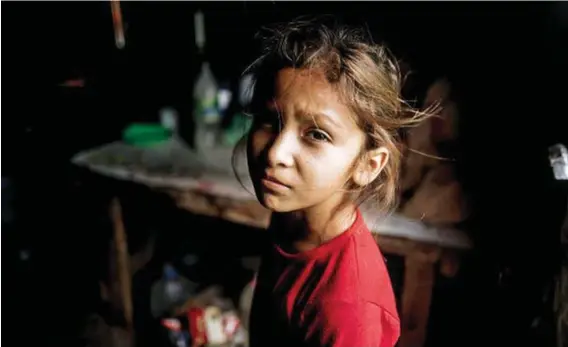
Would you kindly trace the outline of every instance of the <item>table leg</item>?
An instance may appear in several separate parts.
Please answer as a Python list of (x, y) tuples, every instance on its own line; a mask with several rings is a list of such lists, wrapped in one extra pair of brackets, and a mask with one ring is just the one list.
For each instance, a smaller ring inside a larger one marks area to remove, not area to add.
[(121, 291), (121, 296), (123, 309), (126, 323), (126, 327), (131, 339), (133, 338), (133, 315), (132, 292), (131, 288), (130, 259), (126, 233), (123, 221), (121, 204), (119, 200), (116, 196), (111, 203), (111, 217), (113, 225), (114, 240), (116, 256), (117, 273)]
[(410, 255), (405, 258), (405, 271), (402, 297), (401, 320), (401, 336), (399, 344), (400, 347), (421, 347), (425, 345), (429, 313), (434, 280), (434, 263), (422, 258)]

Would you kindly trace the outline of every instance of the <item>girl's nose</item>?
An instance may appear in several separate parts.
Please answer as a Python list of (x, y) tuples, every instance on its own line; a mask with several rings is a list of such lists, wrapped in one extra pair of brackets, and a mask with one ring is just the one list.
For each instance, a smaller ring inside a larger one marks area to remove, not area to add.
[(294, 153), (296, 152), (298, 145), (296, 137), (291, 131), (286, 132), (282, 131), (277, 134), (269, 149), (268, 154), (268, 162), (270, 167), (292, 167), (294, 164)]

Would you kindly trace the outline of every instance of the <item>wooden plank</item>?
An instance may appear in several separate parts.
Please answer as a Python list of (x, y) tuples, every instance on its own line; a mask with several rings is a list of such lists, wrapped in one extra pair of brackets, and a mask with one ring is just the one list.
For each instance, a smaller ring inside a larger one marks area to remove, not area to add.
[[(241, 200), (219, 196), (213, 193), (206, 193), (202, 191), (193, 190), (163, 189), (163, 191), (172, 197), (179, 208), (195, 213), (226, 219), (230, 221), (258, 228), (268, 228), (270, 217), (270, 211), (261, 206), (256, 200)], [(401, 255), (409, 253), (405, 249), (409, 247), (415, 252), (417, 245), (424, 248), (421, 252), (432, 252), (426, 248), (430, 245), (435, 252), (440, 248), (468, 248), (468, 238), (463, 233), (456, 230), (429, 228), (424, 227), (418, 222), (399, 217), (390, 216), (389, 222), (379, 227), (372, 228), (371, 231), (379, 243), (384, 243), (384, 247), (392, 248), (395, 254)], [(413, 232), (403, 232), (403, 230), (410, 230)], [(362, 211), (364, 215), (370, 212)], [(403, 241), (391, 241), (393, 240), (405, 240)]]
[(113, 226), (114, 240), (116, 255), (118, 278), (121, 290), (122, 302), (127, 331), (129, 332), (132, 342), (133, 338), (133, 307), (131, 283), (130, 263), (130, 258), (128, 248), (127, 237), (124, 225), (121, 205), (119, 200), (116, 196), (111, 203), (111, 210), (110, 212)]
[(402, 297), (401, 320), (401, 336), (399, 344), (400, 347), (421, 347), (425, 345), (431, 299), (434, 282), (434, 263), (423, 259), (411, 256), (405, 257), (405, 271)]
[(200, 214), (208, 216), (221, 218), (232, 222), (257, 228), (267, 228), (270, 220), (270, 211), (261, 206), (258, 202), (246, 202), (223, 198), (218, 197), (197, 192), (184, 192), (168, 191), (169, 195), (173, 197), (176, 203), (177, 207), (196, 214)]

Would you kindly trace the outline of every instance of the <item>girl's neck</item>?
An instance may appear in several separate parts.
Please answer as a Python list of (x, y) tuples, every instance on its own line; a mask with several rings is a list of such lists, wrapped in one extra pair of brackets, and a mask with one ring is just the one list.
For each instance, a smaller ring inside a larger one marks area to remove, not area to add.
[(340, 200), (331, 198), (322, 203), (302, 210), (284, 213), (273, 214), (273, 221), (278, 242), (281, 246), (294, 252), (300, 252), (312, 249), (338, 236), (348, 229), (354, 223), (356, 216), (356, 205), (352, 202), (345, 203)]

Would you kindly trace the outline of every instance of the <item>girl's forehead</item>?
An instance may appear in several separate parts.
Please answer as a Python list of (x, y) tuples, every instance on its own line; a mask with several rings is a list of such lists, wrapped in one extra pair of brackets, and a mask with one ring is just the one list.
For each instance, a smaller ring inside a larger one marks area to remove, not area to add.
[(324, 74), (321, 70), (313, 69), (299, 69), (287, 68), (279, 71), (275, 77), (273, 98), (267, 100), (267, 106), (272, 109), (280, 110), (285, 112), (292, 109), (300, 116), (316, 117), (321, 119), (328, 118), (329, 123), (342, 127), (349, 128), (355, 125), (355, 120), (354, 115), (350, 108), (345, 104), (334, 86), (328, 82)]
[(278, 71), (275, 77), (275, 90), (274, 88), (275, 95), (284, 95), (293, 92), (305, 92), (309, 90), (313, 93), (322, 94), (327, 94), (331, 93), (335, 95), (335, 91), (331, 84), (327, 81), (323, 72), (319, 69), (305, 69), (285, 68)]

